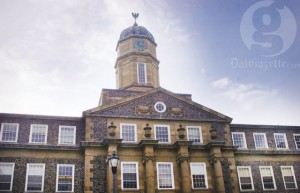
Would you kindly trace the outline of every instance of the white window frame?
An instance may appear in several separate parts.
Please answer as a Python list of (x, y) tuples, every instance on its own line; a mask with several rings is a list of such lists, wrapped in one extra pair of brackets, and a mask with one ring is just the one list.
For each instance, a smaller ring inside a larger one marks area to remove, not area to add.
[(231, 133), (232, 135), (232, 142), (234, 146), (236, 146), (235, 143), (234, 138), (234, 134), (241, 135), (242, 135), (243, 141), (243, 146), (245, 147), (238, 147), (238, 149), (247, 149), (247, 144), (245, 134), (244, 132), (233, 132)]
[[(59, 127), (59, 131), (58, 144), (63, 145), (75, 145), (76, 143), (76, 126), (72, 126), (60, 125)], [(61, 140), (61, 132), (62, 128), (72, 128), (74, 133), (73, 142), (71, 143), (62, 143)]]
[[(17, 123), (2, 123), (1, 125), (0, 140), (2, 142), (17, 142), (18, 138), (19, 124)], [(11, 141), (3, 141), (3, 133), (4, 127), (5, 125), (9, 125), (16, 126), (17, 127), (16, 132), (16, 136), (15, 140)]]
[(11, 165), (12, 169), (11, 170), (11, 175), (10, 173), (11, 177), (10, 188), (9, 190), (0, 190), (0, 192), (7, 191), (12, 191), (13, 184), (14, 172), (15, 163), (5, 162), (0, 162), (0, 167), (4, 165)]
[[(160, 102), (156, 102), (154, 106), (155, 110), (159, 113), (162, 113), (166, 111), (166, 106), (163, 102), (159, 101)], [(163, 108), (164, 109), (159, 109), (160, 104)]]
[(170, 126), (168, 125), (154, 125), (154, 132), (155, 140), (158, 140), (157, 137), (156, 133), (157, 134), (156, 128), (157, 130), (157, 127), (166, 127), (168, 132), (168, 141), (167, 142), (163, 142), (159, 141), (159, 143), (171, 143), (171, 138), (170, 134), (171, 136), (170, 131)]
[[(262, 185), (263, 186), (263, 190), (276, 190), (277, 189), (276, 185), (276, 181), (275, 180), (272, 166), (259, 166), (260, 173)], [(261, 170), (263, 168), (269, 168), (271, 172), (272, 177), (271, 175), (274, 185), (274, 189), (266, 189), (264, 185), (263, 179), (264, 175), (263, 177)]]
[[(255, 145), (255, 148), (258, 149), (268, 149), (269, 148), (268, 145), (266, 134), (267, 133), (253, 133), (253, 137)], [(255, 139), (255, 135), (263, 135), (264, 137), (264, 141), (265, 147), (257, 147), (257, 144)]]
[[(71, 164), (57, 164), (57, 168), (56, 181), (56, 192), (74, 192), (74, 185), (75, 169), (75, 165)], [(60, 167), (72, 167), (72, 190), (70, 191), (59, 191), (58, 188), (59, 170)]]
[[(284, 182), (285, 189), (288, 190), (293, 190), (298, 189), (297, 183), (295, 175), (293, 166), (281, 166), (282, 177)], [(286, 186), (286, 182), (284, 178), (285, 176), (283, 174), (283, 168), (290, 168), (292, 173), (292, 177), (293, 177), (295, 185), (295, 188), (287, 188)]]
[[(139, 188), (139, 179), (138, 166), (138, 162), (121, 162), (121, 186), (122, 190), (138, 190)], [(134, 164), (136, 168), (135, 167), (136, 171), (135, 170), (136, 174), (136, 176), (137, 182), (136, 180), (137, 186), (137, 188), (124, 188), (123, 179), (124, 181), (123, 177), (124, 169), (124, 164)]]
[[(157, 185), (159, 190), (175, 189), (174, 177), (173, 168), (173, 163), (171, 162), (158, 162), (156, 163), (157, 175)], [(160, 188), (160, 182), (159, 184), (160, 176), (159, 165), (161, 165), (164, 164), (170, 165), (171, 171), (170, 170), (171, 174), (171, 178), (172, 186), (171, 188)]]
[[(123, 139), (122, 142), (131, 142), (132, 143), (133, 142), (137, 142), (137, 125), (136, 124), (126, 123), (121, 123), (120, 126), (121, 138)], [(123, 126), (133, 126), (134, 128), (134, 141), (130, 141), (124, 140), (123, 135)]]
[[(45, 168), (45, 164), (41, 163), (27, 163), (26, 176), (25, 188), (25, 192), (42, 192), (44, 191), (44, 184)], [(42, 184), (41, 189), (40, 191), (38, 190), (27, 190), (28, 186), (28, 177), (31, 173), (29, 171), (30, 166), (35, 166), (33, 165), (38, 166), (42, 166)]]
[[(143, 84), (147, 84), (147, 67), (146, 63), (140, 62), (138, 62), (137, 65), (137, 82)], [(144, 68), (144, 76), (145, 82), (141, 82), (140, 79), (140, 75), (139, 68), (140, 68), (139, 64), (143, 64)]]
[[(274, 139), (275, 141), (276, 149), (280, 150), (284, 150), (289, 149), (288, 142), (287, 143), (286, 133), (274, 133)], [(279, 135), (283, 136), (285, 145), (287, 147), (283, 148), (277, 147), (276, 135), (277, 136), (281, 136)]]
[[(251, 167), (249, 166), (237, 166), (237, 170), (239, 183), (240, 191), (249, 191), (254, 190), (254, 186), (253, 181)], [(252, 189), (242, 189), (242, 185), (241, 180), (240, 178), (245, 176), (241, 176), (239, 169), (248, 169), (249, 173), (250, 176), (249, 176), (251, 180), (251, 183)]]
[[(300, 146), (298, 149), (297, 143), (295, 137), (295, 136), (299, 136), (299, 141), (300, 139), (300, 134), (293, 134), (293, 138), (295, 143), (296, 149), (300, 150)], [(299, 142), (300, 144), (300, 141)]]
[[(48, 129), (48, 125), (42, 124), (31, 124), (30, 130), (30, 134), (29, 143), (46, 144), (47, 143)], [(33, 129), (36, 125), (37, 126), (45, 127), (45, 141), (43, 142), (34, 142), (32, 141)]]
[[(194, 141), (194, 143), (201, 144), (203, 144), (202, 132), (202, 128), (199, 126), (186, 126), (186, 128), (188, 140), (190, 140)], [(196, 142), (195, 143), (194, 139), (190, 139), (190, 133), (189, 129), (198, 129), (199, 131), (199, 136), (200, 142)]]
[[(191, 177), (192, 185), (192, 189), (208, 189), (208, 183), (207, 174), (206, 167), (206, 163), (202, 162), (190, 162)], [(200, 188), (196, 187), (196, 188), (194, 187), (193, 174), (200, 175), (204, 175), (205, 177), (205, 186), (206, 186), (205, 188), (199, 187)], [(195, 172), (195, 170), (194, 172), (192, 168), (195, 166), (195, 167), (198, 166), (202, 166), (204, 168), (204, 172), (203, 174)]]

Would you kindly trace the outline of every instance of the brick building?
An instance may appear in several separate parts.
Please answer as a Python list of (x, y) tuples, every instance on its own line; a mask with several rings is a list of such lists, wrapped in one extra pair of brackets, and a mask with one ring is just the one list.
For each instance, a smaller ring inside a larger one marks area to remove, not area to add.
[(115, 65), (117, 85), (117, 89), (103, 89), (101, 95), (98, 106), (94, 108), (83, 112), (82, 117), (68, 117), (12, 114), (0, 113), (0, 192), (11, 192), (15, 193), (28, 192), (64, 192), (85, 193), (112, 192), (112, 173), (106, 159), (115, 151), (119, 155), (120, 162), (117, 173), (118, 192), (133, 193), (137, 192), (192, 193), (204, 193), (273, 192), (288, 193), (299, 192), (300, 178), (300, 126), (246, 125), (231, 124), (231, 118), (193, 101), (191, 94), (180, 94), (171, 92), (161, 87), (159, 81), (159, 61), (156, 57), (156, 43), (152, 34), (145, 28), (135, 24), (122, 31), (117, 44), (117, 57)]

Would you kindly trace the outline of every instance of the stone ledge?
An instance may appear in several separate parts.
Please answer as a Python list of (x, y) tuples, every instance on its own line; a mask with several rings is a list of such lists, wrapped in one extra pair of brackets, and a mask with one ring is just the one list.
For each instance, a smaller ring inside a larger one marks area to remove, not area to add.
[(76, 151), (81, 150), (79, 146), (73, 145), (75, 146), (58, 145), (35, 145), (29, 144), (11, 143), (0, 143), (0, 148), (9, 149), (22, 149), (39, 150), (57, 150)]
[(235, 154), (251, 154), (262, 155), (260, 154), (265, 155), (300, 155), (300, 151), (294, 150), (289, 150), (291, 151), (285, 150), (287, 151), (279, 150), (236, 150)]

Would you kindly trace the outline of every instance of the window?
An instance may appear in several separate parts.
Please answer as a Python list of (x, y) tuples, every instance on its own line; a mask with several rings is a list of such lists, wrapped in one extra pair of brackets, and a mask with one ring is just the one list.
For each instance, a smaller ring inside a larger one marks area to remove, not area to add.
[(266, 138), (266, 134), (264, 133), (253, 133), (255, 143), (255, 147), (258, 149), (264, 149), (268, 148), (268, 146)]
[(199, 127), (187, 126), (187, 130), (188, 140), (191, 140), (195, 142), (193, 143), (202, 143), (202, 135), (201, 128)]
[(174, 189), (174, 183), (173, 168), (173, 164), (169, 162), (157, 162), (157, 179), (158, 189)]
[(261, 181), (262, 179), (263, 189), (266, 190), (272, 190), (276, 189), (276, 187), (273, 171), (272, 166), (260, 166), (259, 169), (260, 167)]
[(294, 172), (293, 166), (281, 166), (281, 170), (282, 174), (285, 187), (285, 189), (297, 189), (297, 185)]
[(232, 132), (232, 136), (233, 144), (234, 146), (238, 146), (238, 148), (245, 149), (247, 149), (247, 146), (245, 137), (245, 133), (241, 132)]
[(12, 191), (13, 177), (14, 172), (14, 168), (15, 164), (13, 163), (0, 163), (0, 191)]
[(163, 142), (167, 143), (170, 142), (170, 131), (169, 126), (163, 125), (155, 125), (155, 139), (158, 140), (160, 141), (158, 142)]
[(206, 164), (204, 163), (190, 163), (191, 172), (192, 184), (193, 189), (206, 189), (208, 188), (207, 181), (206, 168)]
[(300, 134), (294, 134), (294, 139), (296, 146), (297, 149), (300, 149)]
[(239, 180), (240, 188), (241, 191), (248, 190), (254, 190), (252, 175), (250, 166), (238, 166), (237, 168)]
[(286, 138), (286, 134), (280, 133), (274, 133), (274, 136), (277, 150), (278, 149), (288, 149), (287, 139)]
[(42, 192), (44, 188), (44, 180), (45, 164), (27, 164), (26, 181), (25, 191), (30, 191)]
[(156, 111), (160, 113), (162, 113), (166, 111), (166, 105), (162, 102), (156, 102), (154, 106)]
[(76, 131), (76, 127), (74, 126), (59, 126), (59, 142), (57, 143), (62, 144), (75, 144)]
[(135, 124), (121, 124), (121, 137), (123, 140), (123, 142), (135, 142), (137, 141), (136, 126)]
[(73, 192), (74, 190), (74, 165), (58, 164), (57, 167), (57, 172), (56, 187), (56, 191), (65, 192)]
[(144, 63), (138, 63), (138, 83), (147, 83), (146, 74), (146, 64)]
[(121, 165), (121, 173), (122, 189), (139, 189), (138, 167), (138, 163), (136, 162), (122, 162)]
[(30, 134), (30, 138), (29, 142), (32, 143), (47, 143), (47, 135), (48, 127), (49, 126), (45, 125), (32, 124), (31, 127)]
[(18, 132), (19, 124), (15, 123), (2, 123), (1, 126), (0, 141), (7, 142), (17, 142), (18, 134)]

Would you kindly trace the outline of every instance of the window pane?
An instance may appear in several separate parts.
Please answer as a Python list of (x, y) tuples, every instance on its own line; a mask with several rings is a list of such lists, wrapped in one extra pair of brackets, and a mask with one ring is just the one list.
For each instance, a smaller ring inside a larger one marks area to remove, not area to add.
[(32, 125), (31, 130), (32, 135), (31, 138), (31, 142), (36, 143), (42, 143), (46, 142), (46, 138), (47, 126), (45, 125)]
[(71, 166), (57, 166), (59, 167), (58, 178), (58, 191), (72, 191), (73, 183), (72, 185), (73, 179), (73, 167)]
[(145, 70), (146, 72), (145, 65), (144, 63), (138, 63), (138, 82), (141, 83), (146, 83), (146, 74)]
[(196, 143), (201, 143), (201, 137), (200, 128), (188, 128), (189, 140), (191, 140), (195, 142)]
[(43, 181), (44, 169), (44, 165), (30, 164), (29, 164), (27, 168), (28, 168), (27, 175), (27, 190), (42, 191)]
[(12, 142), (16, 141), (17, 137), (18, 124), (10, 124), (4, 123), (2, 129), (2, 141)]
[(75, 128), (73, 127), (61, 127), (60, 130), (60, 143), (63, 144), (74, 144), (75, 134)]
[(172, 175), (172, 169), (171, 164), (165, 163), (167, 164), (158, 164), (158, 178), (159, 188), (164, 189), (166, 189), (173, 188)]
[(251, 171), (250, 173), (250, 168), (248, 167), (239, 167), (238, 169), (238, 173), (240, 185), (241, 190), (253, 190), (252, 180)]
[(13, 170), (14, 165), (11, 163), (0, 163), (0, 190), (3, 191), (10, 191), (11, 187), (12, 180)]
[(122, 137), (123, 141), (125, 141), (134, 142), (135, 140), (135, 126), (133, 125), (122, 125)]
[(233, 138), (233, 144), (234, 146), (238, 146), (240, 148), (246, 148), (245, 145), (244, 135), (241, 133), (234, 133), (232, 134)]
[(158, 142), (169, 142), (169, 138), (168, 127), (160, 126), (156, 126), (156, 139), (160, 141)]
[(265, 135), (263, 134), (254, 134), (254, 137), (256, 148), (266, 148), (266, 142)]
[(281, 169), (283, 177), (285, 184), (286, 189), (295, 189), (297, 188), (295, 178), (293, 171), (293, 168), (290, 166), (285, 166), (287, 167), (282, 167)]
[(294, 135), (294, 139), (298, 150), (299, 148), (300, 150), (300, 135)]
[(285, 140), (286, 142), (285, 137), (285, 135), (283, 134), (275, 134), (275, 140), (277, 149), (278, 148), (285, 148), (283, 149), (287, 148), (286, 144)]

